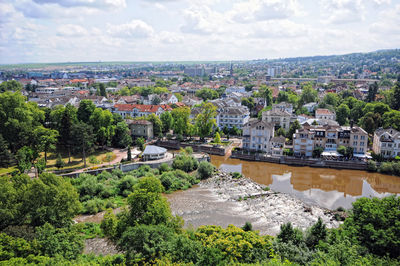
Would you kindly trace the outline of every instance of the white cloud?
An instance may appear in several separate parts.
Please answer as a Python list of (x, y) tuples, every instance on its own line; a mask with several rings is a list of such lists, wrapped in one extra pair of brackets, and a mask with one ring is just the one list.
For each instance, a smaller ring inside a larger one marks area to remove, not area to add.
[(104, 8), (108, 9), (115, 8), (122, 8), (126, 7), (126, 1), (124, 0), (32, 0), (38, 4), (55, 4), (59, 5), (63, 7), (89, 7), (102, 9)]
[(336, 24), (344, 24), (362, 21), (364, 19), (365, 1), (359, 0), (325, 0), (320, 2), (325, 10), (326, 22)]
[(86, 29), (79, 25), (73, 24), (64, 24), (66, 25), (61, 25), (57, 30), (57, 35), (62, 36), (66, 36), (70, 37), (74, 36), (75, 37), (84, 36), (88, 34), (88, 32)]
[(370, 26), (369, 31), (374, 34), (386, 36), (384, 37), (387, 38), (393, 36), (399, 36), (400, 34), (400, 3), (393, 8), (386, 9), (380, 12), (378, 18), (377, 22), (374, 23)]
[(207, 34), (220, 33), (223, 29), (224, 26), (227, 22), (227, 18), (224, 14), (213, 11), (207, 6), (197, 7), (199, 6), (192, 6), (185, 10), (183, 16), (184, 20), (184, 24), (180, 28), (183, 33), (198, 34), (202, 35)]
[(165, 31), (162, 31), (158, 33), (157, 36), (160, 42), (164, 43), (173, 44), (179, 43), (183, 42), (184, 38), (183, 36), (177, 33)]
[(264, 21), (278, 19), (285, 19), (297, 14), (300, 8), (296, 0), (284, 0), (280, 1), (276, 0), (252, 0), (246, 1), (235, 3), (230, 15), (234, 21), (242, 23), (247, 23), (257, 21)]
[(107, 33), (111, 35), (111, 36), (123, 38), (145, 38), (149, 37), (154, 34), (154, 29), (150, 25), (145, 22), (141, 20), (133, 20), (128, 23), (117, 25), (108, 24), (107, 27)]
[(247, 37), (258, 38), (288, 38), (305, 37), (309, 34), (306, 26), (302, 24), (298, 24), (293, 22), (289, 20), (272, 20), (258, 23), (254, 25), (254, 30), (249, 33)]

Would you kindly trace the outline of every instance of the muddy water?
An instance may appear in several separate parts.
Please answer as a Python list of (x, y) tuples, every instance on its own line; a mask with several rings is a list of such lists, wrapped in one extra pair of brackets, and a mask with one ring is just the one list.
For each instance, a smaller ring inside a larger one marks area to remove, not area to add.
[(211, 163), (220, 169), (230, 172), (239, 172), (256, 182), (261, 184), (268, 185), (272, 190), (292, 194), (306, 202), (311, 204), (315, 204), (330, 209), (335, 209), (339, 207), (350, 208), (352, 203), (359, 197), (383, 197), (392, 194), (396, 194), (400, 193), (400, 177), (371, 173), (364, 171), (346, 170), (342, 170), (322, 168), (298, 167), (262, 162), (253, 162), (211, 155)]

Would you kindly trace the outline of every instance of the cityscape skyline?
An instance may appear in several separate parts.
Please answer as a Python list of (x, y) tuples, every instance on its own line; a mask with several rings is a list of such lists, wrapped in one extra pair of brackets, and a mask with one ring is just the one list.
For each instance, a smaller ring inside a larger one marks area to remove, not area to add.
[(120, 61), (130, 62), (151, 61), (217, 61), (269, 59), (308, 56), (342, 54), (398, 48), (400, 43), (400, 2), (387, 0), (352, 1), (348, 0), (327, 0), (318, 2), (289, 0), (285, 1), (265, 0), (238, 1), (216, 0), (208, 0), (201, 3), (187, 0), (175, 0), (163, 1), (157, 0), (119, 1), (99, 0), (23, 0), (13, 1), (5, 0), (0, 3), (0, 64), (27, 63), (82, 62), (97, 62)]

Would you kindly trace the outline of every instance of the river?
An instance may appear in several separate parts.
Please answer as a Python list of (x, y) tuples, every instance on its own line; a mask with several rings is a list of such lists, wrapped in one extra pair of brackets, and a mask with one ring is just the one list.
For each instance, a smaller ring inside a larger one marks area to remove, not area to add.
[(263, 162), (253, 162), (236, 159), (232, 159), (228, 157), (211, 155), (211, 163), (220, 169), (229, 172), (238, 172), (258, 183), (266, 185), (275, 191), (291, 194), (307, 203), (314, 204), (333, 210), (339, 207), (350, 208), (352, 202), (361, 197), (382, 197), (400, 193), (400, 177), (385, 175), (377, 173), (372, 173), (364, 171), (348, 170), (342, 170), (323, 168), (299, 167)]

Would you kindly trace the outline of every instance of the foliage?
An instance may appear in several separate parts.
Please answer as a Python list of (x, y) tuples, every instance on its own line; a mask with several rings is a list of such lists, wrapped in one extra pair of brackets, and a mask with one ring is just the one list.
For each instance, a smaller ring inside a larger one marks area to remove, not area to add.
[(189, 188), (194, 184), (198, 183), (198, 180), (193, 177), (190, 175), (180, 170), (174, 170), (176, 171), (171, 171), (162, 173), (159, 177), (160, 180), (162, 184), (166, 191), (166, 192), (170, 192), (182, 189), (184, 190)]
[(307, 103), (314, 102), (316, 102), (318, 94), (316, 90), (312, 88), (312, 85), (308, 83), (308, 84), (303, 85), (302, 92), (300, 96), (299, 102), (299, 106), (301, 106)]
[(212, 132), (213, 127), (216, 126), (216, 122), (215, 118), (217, 114), (216, 110), (217, 108), (211, 103), (203, 103), (200, 107), (200, 113), (196, 116), (195, 121), (195, 127), (197, 128), (197, 132), (201, 139), (203, 139), (207, 136), (211, 134)]
[(198, 167), (198, 161), (191, 155), (185, 152), (181, 152), (180, 154), (176, 155), (173, 161), (172, 167), (175, 169), (177, 169), (182, 170), (186, 172), (190, 172), (196, 170)]
[(197, 90), (195, 96), (203, 99), (203, 101), (217, 99), (219, 96), (218, 92), (214, 90), (207, 88), (202, 88), (204, 89)]
[(287, 139), (288, 137), (291, 141), (293, 137), (293, 135), (296, 131), (296, 130), (301, 128), (301, 126), (299, 122), (297, 121), (299, 120), (296, 120), (292, 123), (291, 124), (287, 133)]
[(198, 169), (197, 168), (197, 173), (199, 177), (201, 180), (206, 179), (211, 177), (215, 169), (215, 168), (211, 163), (203, 161), (203, 162), (200, 163)]
[(172, 110), (171, 112), (173, 119), (174, 124), (173, 125), (173, 129), (175, 134), (179, 134), (186, 135), (189, 133), (188, 130), (190, 128), (189, 123), (190, 125), (190, 108), (186, 107), (180, 107)]
[(142, 137), (140, 137), (136, 139), (136, 144), (141, 151), (144, 151), (145, 147), (145, 139)]
[(116, 217), (111, 208), (108, 208), (106, 212), (100, 226), (105, 235), (111, 238), (115, 237), (116, 233), (116, 229), (118, 221)]
[(348, 118), (350, 115), (350, 111), (349, 107), (345, 104), (341, 104), (337, 109), (336, 112), (336, 119), (340, 126), (341, 125), (345, 125), (349, 123)]
[(23, 87), (21, 83), (15, 80), (8, 80), (10, 81), (5, 81), (0, 84), (0, 93), (2, 93), (8, 91), (18, 91), (23, 89)]
[(163, 112), (160, 116), (160, 117), (162, 124), (162, 130), (164, 133), (169, 132), (172, 128), (173, 130), (174, 121), (171, 112)]
[(280, 228), (280, 232), (277, 236), (277, 241), (279, 242), (288, 243), (290, 242), (296, 245), (298, 245), (303, 242), (303, 235), (302, 231), (296, 228), (293, 228), (292, 224), (289, 222), (290, 223), (282, 224)]
[(216, 132), (215, 135), (214, 139), (214, 143), (220, 144), (221, 142), (221, 138), (219, 132)]
[(312, 155), (312, 157), (315, 158), (319, 158), (321, 155), (323, 151), (323, 148), (321, 147), (317, 147), (313, 150)]

